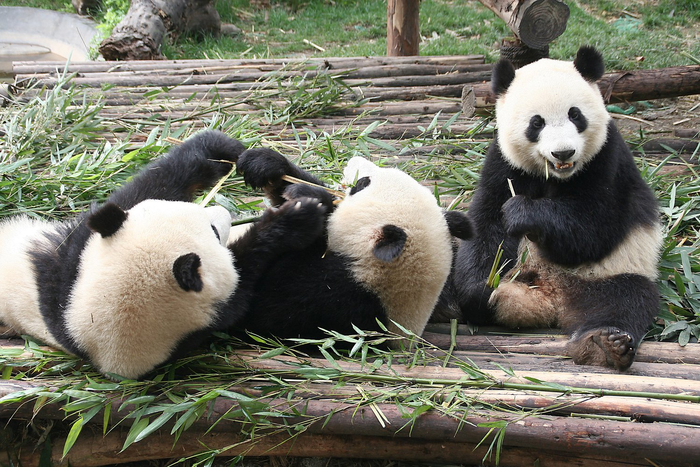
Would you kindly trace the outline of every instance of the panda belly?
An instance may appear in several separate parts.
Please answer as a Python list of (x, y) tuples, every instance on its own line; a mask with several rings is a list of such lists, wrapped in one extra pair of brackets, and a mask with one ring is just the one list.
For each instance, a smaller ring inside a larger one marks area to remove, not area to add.
[(23, 217), (19, 217), (6, 221), (0, 225), (0, 321), (22, 334), (28, 334), (44, 342), (57, 348), (62, 349), (50, 332), (40, 312), (39, 291), (35, 273), (30, 252), (39, 248), (46, 242), (46, 235), (56, 232), (49, 224)]
[(571, 297), (580, 297), (580, 293), (597, 281), (614, 281), (616, 277), (641, 276), (654, 284), (658, 274), (657, 270), (658, 256), (663, 240), (661, 227), (658, 223), (650, 226), (640, 225), (630, 231), (627, 236), (608, 256), (597, 262), (583, 264), (573, 268), (557, 265), (545, 260), (535, 244), (526, 239), (521, 240), (518, 258), (526, 258), (522, 264), (517, 264), (502, 278), (500, 284), (491, 295), (489, 302), (494, 311), (496, 321), (510, 327), (545, 327), (561, 325), (563, 316), (571, 315), (568, 310), (572, 307), (572, 301), (581, 301)]

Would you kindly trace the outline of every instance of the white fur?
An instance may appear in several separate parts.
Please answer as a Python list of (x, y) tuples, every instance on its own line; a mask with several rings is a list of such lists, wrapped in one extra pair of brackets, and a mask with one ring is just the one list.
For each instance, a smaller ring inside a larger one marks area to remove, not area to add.
[[(390, 319), (419, 335), (422, 333), (450, 270), (451, 264), (451, 238), (443, 213), (430, 191), (408, 175), (395, 168), (380, 168), (365, 159), (355, 157), (350, 160), (344, 172), (344, 182), (353, 183), (361, 177), (370, 176), (370, 185), (353, 195), (347, 195), (330, 217), (328, 224), (329, 250), (344, 255), (352, 261), (351, 270), (356, 280), (378, 295)], [(392, 224), (403, 229), (408, 236), (403, 253), (391, 262), (380, 261), (373, 254), (373, 248), (383, 225)], [(390, 323), (388, 329), (399, 333), (397, 327)]]
[[(573, 63), (548, 59), (542, 59), (516, 70), (515, 77), (505, 93), (499, 97), (496, 103), (496, 114), (498, 129), (498, 142), (502, 152), (511, 165), (533, 175), (566, 178), (579, 170), (601, 150), (607, 137), (607, 126), (610, 119), (597, 85), (586, 81), (574, 67)], [(561, 174), (547, 167), (547, 160), (554, 164), (559, 161), (550, 153), (570, 149), (577, 151), (569, 161), (575, 163), (573, 170)], [(526, 133), (530, 120), (535, 115), (539, 115), (546, 121), (538, 141), (534, 143), (527, 140)], [(589, 127), (582, 133), (578, 133), (577, 128), (569, 119), (568, 112), (571, 107), (578, 107), (587, 120)]]
[[(190, 332), (205, 328), (214, 321), (216, 308), (230, 297), (236, 288), (238, 278), (230, 251), (223, 246), (229, 235), (225, 220), (228, 213), (222, 208), (204, 208), (190, 203), (154, 200), (146, 200), (128, 211), (128, 217), (121, 229), (107, 239), (93, 233), (82, 254), (78, 275), (65, 316), (69, 333), (100, 370), (131, 378), (140, 376), (168, 358), (177, 343)], [(196, 253), (203, 260), (199, 271), (204, 285), (202, 292), (184, 291), (178, 284), (172, 273), (173, 264), (178, 257), (191, 252)], [(210, 227), (217, 224), (221, 238), (219, 242)]]
[(45, 234), (54, 233), (55, 229), (48, 223), (21, 216), (4, 221), (0, 225), (0, 320), (20, 334), (27, 334), (57, 348), (62, 348), (50, 333), (40, 313), (39, 297), (34, 270), (29, 253), (37, 248), (40, 243), (46, 243)]

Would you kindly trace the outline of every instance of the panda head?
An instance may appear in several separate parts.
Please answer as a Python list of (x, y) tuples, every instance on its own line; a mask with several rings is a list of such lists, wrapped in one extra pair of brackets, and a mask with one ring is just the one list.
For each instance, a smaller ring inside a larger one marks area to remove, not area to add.
[[(451, 268), (452, 248), (452, 235), (469, 236), (471, 232), (467, 218), (454, 212), (448, 215), (443, 212), (430, 190), (405, 173), (395, 168), (381, 168), (360, 156), (349, 161), (343, 173), (343, 182), (352, 186), (330, 217), (328, 223), (328, 250), (347, 258), (354, 279), (373, 292), (380, 298), (389, 319), (419, 335), (423, 330)], [(389, 328), (397, 332), (396, 327), (390, 323)]]
[(552, 176), (558, 179), (567, 179), (582, 169), (602, 149), (607, 137), (607, 128), (610, 118), (599, 90), (595, 82), (603, 75), (604, 65), (602, 55), (591, 47), (581, 47), (573, 62), (542, 59), (516, 70), (510, 61), (502, 60), (495, 65), (492, 75), (492, 90), (497, 97), (496, 114), (498, 129), (498, 142), (503, 155), (511, 165), (532, 175), (541, 177)]
[(208, 328), (216, 323), (219, 308), (235, 291), (239, 279), (231, 253), (224, 245), (229, 235), (230, 215), (223, 207), (204, 208), (192, 203), (157, 200), (145, 200), (126, 212), (111, 202), (106, 204), (92, 213), (87, 219), (88, 226), (94, 231), (81, 254), (78, 275), (65, 316), (69, 333), (78, 346), (102, 372), (113, 373), (130, 378), (140, 377), (168, 359), (179, 344), (191, 333)]

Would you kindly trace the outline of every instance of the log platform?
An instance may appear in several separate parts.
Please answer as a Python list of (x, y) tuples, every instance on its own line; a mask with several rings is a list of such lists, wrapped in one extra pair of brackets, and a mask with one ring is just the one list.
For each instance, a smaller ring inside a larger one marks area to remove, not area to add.
[[(248, 347), (201, 357), (212, 359), (219, 369), (216, 376), (202, 373), (195, 362), (185, 367), (200, 378), (186, 377), (174, 387), (164, 380), (138, 386), (104, 382), (66, 356), (53, 358), (51, 351), (9, 335), (1, 340), (0, 418), (18, 433), (32, 432), (42, 443), (16, 444), (7, 433), (0, 439), (0, 464), (96, 466), (189, 457), (206, 453), (217, 455), (333, 457), (474, 465), (529, 466), (700, 466), (700, 346), (695, 342), (682, 347), (675, 343), (644, 342), (632, 367), (625, 374), (599, 367), (577, 366), (564, 356), (566, 338), (553, 332), (509, 333), (496, 329), (482, 329), (474, 335), (466, 327), (432, 323), (424, 335), (425, 345), (410, 358), (343, 359), (330, 354), (307, 355)], [(411, 57), (121, 62), (92, 62), (70, 64), (15, 62), (15, 99), (25, 99), (64, 83), (59, 75), (74, 73), (73, 81), (104, 102), (99, 114), (115, 123), (104, 138), (127, 134), (137, 143), (149, 135), (132, 130), (142, 122), (202, 126), (223, 110), (258, 117), (260, 133), (268, 140), (298, 148), (298, 139), (347, 129), (371, 139), (379, 154), (395, 155), (402, 139), (436, 134), (435, 144), (401, 152), (400, 158), (445, 153), (458, 156), (469, 151), (463, 144), (452, 144), (450, 137), (469, 138), (473, 144), (487, 143), (493, 135), (478, 113), (493, 103), (487, 92), (491, 67), (479, 56)], [(700, 93), (700, 65), (667, 72), (673, 84), (647, 89), (639, 84), (648, 71), (606, 75), (600, 86), (611, 102)], [(291, 120), (265, 113), (305, 98), (295, 90), (299, 80), (316, 84), (304, 92), (331, 87), (336, 93), (322, 112), (295, 115)], [(51, 431), (51, 445), (44, 442), (51, 427), (60, 427)], [(73, 445), (64, 457), (65, 444)]]

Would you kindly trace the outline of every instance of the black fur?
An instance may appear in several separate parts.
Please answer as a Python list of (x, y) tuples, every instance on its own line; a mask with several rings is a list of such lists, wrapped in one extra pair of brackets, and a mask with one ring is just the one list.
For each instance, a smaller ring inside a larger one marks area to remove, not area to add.
[(583, 133), (587, 129), (588, 125), (587, 119), (583, 114), (579, 108), (575, 107), (571, 107), (568, 112), (568, 116), (570, 121), (576, 126), (578, 133)]
[(88, 227), (92, 230), (98, 233), (103, 237), (109, 237), (115, 234), (121, 227), (128, 217), (127, 213), (114, 203), (108, 202), (100, 208), (94, 211), (87, 219)]
[(263, 189), (266, 195), (275, 206), (283, 203), (285, 199), (283, 195), (284, 189), (291, 183), (281, 179), (283, 175), (291, 176), (318, 185), (324, 185), (321, 181), (299, 168), (275, 151), (268, 148), (255, 148), (246, 150), (241, 156), (237, 165), (238, 172), (243, 174), (245, 183), (254, 188)]
[[(210, 187), (230, 170), (245, 148), (240, 143), (219, 132), (209, 131), (196, 135), (173, 149), (165, 156), (149, 164), (128, 183), (113, 193), (106, 202), (107, 212), (95, 207), (75, 220), (58, 227), (59, 232), (49, 238), (50, 244), (32, 251), (32, 261), (35, 268), (41, 313), (50, 331), (61, 345), (73, 353), (84, 356), (66, 330), (63, 313), (67, 307), (70, 295), (78, 274), (79, 258), (92, 232), (90, 227), (107, 232), (114, 230), (118, 222), (112, 222), (109, 217), (115, 213), (113, 206), (126, 210), (147, 199), (158, 199), (176, 201), (191, 201), (197, 190)], [(237, 242), (230, 246), (240, 278), (235, 294), (219, 312), (219, 319), (208, 329), (195, 331), (178, 343), (172, 354), (177, 356), (197, 346), (211, 331), (230, 327), (249, 311), (249, 303), (256, 280), (269, 262), (279, 255), (291, 249), (304, 247), (315, 240), (323, 229), (325, 209), (316, 199), (290, 202), (276, 211), (267, 213)], [(177, 283), (195, 291), (203, 286), (197, 284), (195, 271), (197, 267), (196, 261), (180, 264), (192, 273), (186, 279), (181, 273)]]
[(173, 265), (173, 274), (178, 284), (183, 290), (188, 291), (200, 292), (203, 288), (203, 284), (199, 269), (201, 266), (201, 259), (196, 253), (188, 253), (177, 258)]
[(382, 226), (381, 236), (377, 241), (373, 250), (374, 256), (381, 261), (386, 262), (391, 262), (399, 256), (403, 250), (407, 239), (407, 235), (405, 231), (399, 227), (390, 224)]
[(512, 63), (506, 59), (500, 59), (493, 67), (491, 79), (491, 85), (492, 93), (497, 97), (506, 92), (515, 77), (515, 69)]
[[(518, 243), (524, 235), (535, 242), (547, 261), (564, 266), (576, 266), (601, 260), (611, 253), (634, 227), (655, 225), (658, 221), (657, 201), (641, 177), (630, 152), (612, 121), (608, 127), (608, 138), (603, 148), (584, 168), (566, 180), (534, 177), (512, 167), (505, 159), (496, 140), (491, 146), (487, 154), (477, 190), (471, 203), (468, 214), (474, 229), (474, 238), (460, 243), (450, 284), (444, 289), (441, 306), (457, 303), (465, 320), (475, 324), (491, 324), (493, 317), (488, 302), (492, 289), (485, 284), (499, 247), (504, 250), (500, 265), (516, 261)], [(603, 326), (615, 326), (629, 333), (635, 342), (639, 342), (658, 308), (658, 295), (655, 284), (647, 278), (634, 275), (620, 275), (601, 281), (587, 281), (584, 286), (575, 287), (569, 298), (573, 312), (562, 318), (566, 332), (579, 333)], [(509, 191), (507, 179), (511, 179), (516, 196)]]
[(460, 211), (445, 211), (444, 214), (450, 233), (453, 237), (464, 240), (471, 238), (473, 234), (471, 223), (466, 215)]
[(595, 82), (603, 76), (605, 70), (603, 56), (594, 47), (588, 46), (582, 46), (578, 51), (573, 63), (577, 71), (587, 80), (591, 82)]
[(535, 115), (531, 117), (525, 133), (526, 138), (531, 142), (536, 142), (539, 140), (539, 136), (546, 123), (544, 119), (539, 115)]

